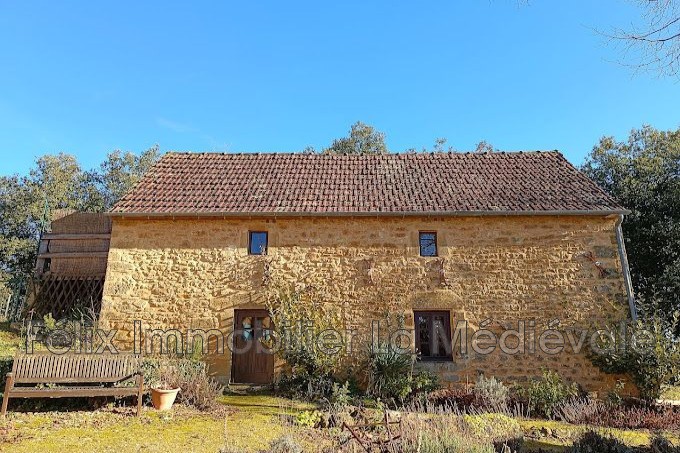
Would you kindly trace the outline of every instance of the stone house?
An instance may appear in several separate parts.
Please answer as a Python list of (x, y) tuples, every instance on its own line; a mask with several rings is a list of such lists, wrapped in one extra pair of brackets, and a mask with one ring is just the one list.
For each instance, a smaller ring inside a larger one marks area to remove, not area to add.
[[(600, 372), (578, 347), (580, 331), (636, 317), (620, 225), (627, 211), (556, 152), (366, 155), (169, 153), (111, 210), (112, 228), (100, 323), (104, 327), (117, 330), (117, 339), (128, 348), (134, 348), (137, 335), (153, 328), (174, 331), (217, 329), (227, 334), (227, 341), (240, 344), (268, 334), (271, 325), (265, 305), (273, 281), (323, 290), (323, 303), (338, 308), (343, 326), (361, 332), (358, 336), (365, 344), (375, 322), (393, 314), (403, 320), (410, 348), (420, 354), (418, 365), (437, 372), (444, 384), (453, 385), (473, 381), (479, 372), (509, 381), (523, 381), (550, 367), (592, 391), (609, 387), (614, 379)], [(216, 348), (209, 357), (214, 375), (231, 382), (270, 382), (279, 366), (271, 354), (226, 352), (220, 355)]]

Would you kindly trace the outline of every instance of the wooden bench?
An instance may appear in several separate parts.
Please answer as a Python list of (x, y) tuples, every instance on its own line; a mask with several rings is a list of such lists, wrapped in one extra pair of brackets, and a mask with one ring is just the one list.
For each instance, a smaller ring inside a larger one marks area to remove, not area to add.
[[(17, 355), (14, 359), (12, 371), (8, 373), (0, 416), (5, 417), (9, 398), (57, 398), (111, 396), (121, 397), (126, 396), (137, 396), (137, 417), (141, 414), (142, 400), (144, 389), (144, 380), (137, 357), (128, 354), (90, 355), (37, 353)], [(134, 378), (134, 386), (115, 386), (114, 384)]]

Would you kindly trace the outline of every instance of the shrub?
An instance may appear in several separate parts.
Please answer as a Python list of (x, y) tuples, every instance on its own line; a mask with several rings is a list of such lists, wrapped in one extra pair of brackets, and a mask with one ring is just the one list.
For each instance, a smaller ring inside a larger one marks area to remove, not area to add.
[[(629, 329), (632, 338), (636, 338), (637, 344), (630, 344), (623, 347), (617, 344), (611, 346), (604, 351), (590, 356), (592, 362), (605, 372), (618, 374), (625, 373), (629, 374), (639, 389), (643, 398), (650, 400), (659, 398), (664, 386), (677, 384), (680, 374), (680, 339), (674, 336), (679, 324), (677, 315), (671, 322), (652, 308), (646, 319), (639, 321)], [(618, 338), (615, 334), (610, 338)]]
[(13, 357), (0, 357), (0, 393), (4, 392), (5, 386), (6, 377), (7, 373), (11, 372), (12, 367), (13, 363)]
[(312, 288), (303, 289), (283, 287), (275, 282), (271, 282), (267, 305), (272, 320), (277, 327), (277, 336), (283, 341), (276, 354), (287, 363), (288, 368), (280, 377), (275, 386), (276, 390), (284, 395), (311, 400), (330, 400), (334, 385), (337, 381), (334, 377), (340, 373), (341, 361), (344, 352), (344, 346), (334, 355), (320, 349), (316, 341), (309, 342), (309, 338), (318, 338), (319, 333), (329, 330), (339, 332), (343, 330), (338, 310), (331, 305), (322, 303), (325, 295)]
[(665, 438), (660, 436), (656, 436), (652, 439), (651, 446), (650, 444), (651, 450), (655, 453), (680, 453), (680, 446), (675, 447)]
[(321, 421), (323, 416), (321, 412), (317, 411), (302, 411), (296, 415), (295, 420), (296, 424), (301, 426), (306, 427), (312, 428), (318, 425)]
[(464, 433), (457, 417), (440, 416), (432, 419), (426, 419), (415, 417), (402, 420), (403, 425), (402, 436), (399, 446), (394, 450), (388, 449), (384, 451), (396, 451), (403, 453), (494, 453), (493, 442), (486, 439), (478, 439)]
[(627, 429), (645, 429), (654, 431), (661, 430), (680, 430), (680, 409), (671, 406), (631, 405), (627, 406), (622, 404), (617, 406), (613, 405), (609, 402), (605, 403), (586, 398), (573, 398), (560, 405), (555, 411), (556, 418), (572, 424), (585, 424), (610, 428)]
[(633, 450), (617, 439), (611, 436), (605, 436), (593, 431), (587, 431), (578, 439), (568, 451), (570, 453), (632, 453)]
[(269, 449), (261, 453), (303, 453), (302, 447), (289, 435), (285, 435), (272, 441), (270, 445)]
[(344, 408), (348, 406), (351, 402), (351, 392), (349, 386), (349, 381), (345, 381), (344, 385), (339, 385), (338, 383), (334, 383), (332, 388), (329, 402), (336, 410)]
[(442, 389), (429, 394), (427, 399), (430, 404), (436, 407), (444, 407), (452, 409), (466, 410), (474, 406), (478, 406), (478, 396), (471, 390), (458, 388), (456, 389)]
[(485, 378), (484, 375), (480, 375), (477, 379), (473, 391), (477, 398), (486, 406), (498, 408), (506, 407), (509, 399), (509, 389), (500, 381), (493, 377), (489, 378)]
[(413, 450), (404, 450), (405, 452), (432, 453), (494, 453), (494, 448), (490, 443), (468, 439), (449, 431), (445, 431), (436, 433), (427, 431), (421, 431), (418, 436), (417, 441), (417, 449)]
[(294, 370), (281, 375), (275, 384), (275, 388), (278, 393), (295, 398), (311, 400), (328, 400), (332, 397), (333, 387), (337, 383), (333, 377), (327, 374), (317, 375), (311, 374), (303, 370), (293, 368)]
[(532, 380), (527, 388), (519, 390), (519, 394), (526, 399), (531, 412), (536, 415), (549, 418), (553, 418), (556, 414), (556, 410), (567, 401), (578, 396), (579, 392), (578, 386), (574, 383), (568, 384), (563, 381), (559, 374), (550, 370), (544, 370), (542, 378)]
[(588, 398), (573, 398), (566, 401), (555, 409), (555, 417), (568, 423), (577, 424), (587, 423), (591, 420), (596, 417), (605, 409), (603, 405), (595, 400)]
[(602, 407), (600, 411), (584, 418), (581, 423), (613, 428), (626, 429), (669, 430), (680, 431), (680, 410), (676, 408), (669, 406), (656, 407), (652, 406), (639, 406), (635, 407), (626, 407), (608, 408)]
[(216, 398), (222, 394), (223, 387), (207, 373), (207, 365), (202, 361), (190, 359), (145, 359), (142, 363), (142, 368), (145, 373), (145, 380), (148, 386), (155, 387), (163, 383), (172, 387), (181, 388), (177, 398), (178, 402), (203, 410), (213, 409), (217, 404)]
[(412, 387), (415, 392), (428, 393), (428, 394), (435, 391), (439, 389), (440, 387), (439, 379), (437, 375), (427, 370), (423, 370), (413, 375), (413, 382)]
[(413, 391), (413, 372), (414, 356), (399, 351), (394, 347), (388, 344), (382, 344), (375, 350), (371, 350), (368, 355), (367, 363), (365, 368), (368, 374), (368, 393), (379, 398), (396, 402), (403, 402)]

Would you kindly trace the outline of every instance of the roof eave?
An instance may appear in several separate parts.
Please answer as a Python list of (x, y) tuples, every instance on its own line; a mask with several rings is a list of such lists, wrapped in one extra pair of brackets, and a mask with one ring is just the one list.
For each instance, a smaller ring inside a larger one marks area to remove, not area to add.
[(264, 217), (268, 218), (277, 217), (385, 217), (428, 216), (450, 217), (495, 216), (593, 216), (628, 215), (631, 211), (624, 209), (614, 209), (610, 210), (557, 210), (535, 211), (427, 211), (419, 212), (415, 211), (397, 212), (353, 212), (349, 211), (339, 212), (270, 212), (147, 212), (109, 212), (105, 214), (111, 217), (122, 218), (195, 217), (234, 218), (251, 217)]

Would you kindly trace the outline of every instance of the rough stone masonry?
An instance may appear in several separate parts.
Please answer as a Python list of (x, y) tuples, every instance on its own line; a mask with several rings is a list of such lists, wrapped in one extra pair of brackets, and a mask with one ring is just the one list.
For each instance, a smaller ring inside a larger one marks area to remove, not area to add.
[[(350, 217), (330, 216), (265, 218), (175, 217), (134, 218), (114, 217), (101, 315), (102, 327), (119, 329), (118, 339), (129, 347), (132, 339), (132, 320), (140, 320), (146, 325), (164, 329), (216, 328), (229, 333), (234, 327), (234, 309), (263, 308), (269, 275), (283, 281), (325, 288), (326, 301), (340, 308), (344, 325), (369, 331), (371, 320), (383, 318), (387, 312), (404, 314), (407, 328), (414, 325), (413, 310), (449, 310), (452, 329), (458, 321), (467, 320), (471, 334), (482, 327), (485, 320), (491, 319), (488, 329), (498, 331), (516, 326), (518, 320), (533, 320), (539, 330), (558, 318), (561, 328), (611, 325), (630, 317), (621, 262), (615, 236), (616, 215), (475, 215), (469, 216), (426, 216)], [(567, 350), (555, 355), (541, 353), (508, 355), (503, 353), (455, 355), (452, 361), (419, 364), (436, 372), (446, 386), (472, 383), (480, 372), (507, 381), (522, 381), (541, 374), (542, 369), (551, 369), (593, 391), (611, 388), (616, 377), (601, 373), (582, 352), (575, 354)], [(268, 231), (269, 243), (267, 256), (248, 255), (248, 231)], [(419, 257), (418, 231), (437, 231), (438, 257)], [(230, 380), (230, 354), (210, 357), (212, 371), (224, 381)]]

